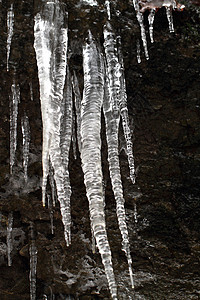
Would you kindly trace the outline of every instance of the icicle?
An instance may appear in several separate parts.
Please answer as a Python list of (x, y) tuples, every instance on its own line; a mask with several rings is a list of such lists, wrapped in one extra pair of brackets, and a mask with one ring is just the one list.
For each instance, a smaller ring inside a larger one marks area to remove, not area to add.
[(75, 72), (74, 72), (72, 80), (73, 89), (75, 101), (76, 118), (77, 128), (77, 132), (78, 146), (80, 153), (81, 151), (81, 136), (80, 132), (81, 124), (81, 94), (79, 88), (78, 80)]
[(9, 63), (10, 51), (12, 39), (13, 34), (14, 22), (14, 17), (13, 4), (11, 4), (10, 8), (7, 13), (7, 71), (9, 71)]
[(84, 174), (84, 180), (89, 204), (91, 225), (102, 260), (107, 278), (111, 294), (113, 299), (117, 299), (117, 291), (112, 264), (110, 247), (108, 241), (105, 222), (104, 201), (102, 181), (101, 156), (101, 140), (100, 136), (101, 122), (101, 109), (103, 100), (104, 84), (104, 71), (102, 58), (100, 52), (92, 38), (91, 32), (89, 32), (89, 37), (83, 48), (84, 85), (83, 98), (81, 109), (81, 116), (82, 120), (81, 125), (82, 150), (81, 151), (82, 166)]
[(137, 39), (137, 45), (136, 43), (137, 49), (137, 60), (139, 65), (141, 62), (141, 58), (140, 51), (141, 53), (140, 45), (140, 41), (141, 40)]
[(111, 18), (110, 4), (110, 1), (108, 0), (106, 0), (105, 3), (107, 10), (108, 20), (112, 19)]
[(33, 101), (33, 91), (32, 82), (29, 83), (30, 89), (30, 93), (31, 101)]
[(10, 212), (8, 216), (7, 234), (7, 254), (8, 262), (8, 266), (11, 266), (12, 265), (12, 261), (11, 254), (13, 247), (13, 239), (12, 235), (13, 223), (13, 212)]
[(23, 138), (23, 162), (24, 174), (25, 182), (27, 182), (28, 177), (27, 172), (29, 156), (29, 152), (30, 136), (30, 129), (28, 116), (24, 115), (24, 116), (21, 121), (22, 134)]
[(56, 203), (56, 198), (55, 196), (56, 190), (54, 178), (54, 173), (53, 168), (51, 164), (51, 161), (49, 164), (49, 182), (51, 187), (52, 203), (54, 208)]
[(68, 162), (69, 147), (71, 140), (71, 126), (72, 120), (71, 113), (72, 101), (70, 92), (71, 88), (69, 78), (67, 81), (66, 86), (64, 91), (66, 72), (67, 42), (68, 38), (67, 34), (66, 15), (59, 1), (47, 2), (44, 6), (43, 12), (36, 15), (35, 20), (34, 32), (35, 38), (34, 45), (36, 53), (38, 68), (40, 87), (40, 95), (42, 115), (43, 127), (43, 179), (42, 187), (43, 199), (43, 205), (45, 205), (45, 199), (47, 179), (49, 172), (49, 159), (53, 167), (58, 199), (60, 203), (60, 207), (63, 221), (66, 244), (69, 245), (71, 240), (70, 233), (70, 199), (71, 191), (69, 183)]
[(137, 208), (136, 201), (134, 204), (134, 221), (137, 225), (138, 221), (138, 217)]
[[(128, 237), (128, 232), (125, 217), (125, 213), (123, 193), (123, 189), (121, 179), (119, 160), (118, 145), (119, 124), (120, 118), (120, 112), (119, 105), (123, 105), (124, 99), (120, 96), (123, 96), (121, 90), (122, 86), (121, 85), (122, 72), (123, 72), (116, 49), (117, 49), (116, 40), (110, 24), (107, 24), (104, 30), (104, 45), (106, 57), (106, 61), (107, 77), (105, 85), (105, 92), (103, 106), (104, 113), (106, 126), (106, 135), (108, 147), (108, 156), (110, 175), (112, 187), (116, 202), (116, 208), (119, 226), (121, 232), (122, 238), (122, 248), (126, 255), (128, 263), (131, 282), (132, 287), (134, 287), (133, 281), (132, 266), (132, 261), (130, 253), (130, 249)], [(114, 68), (113, 64), (121, 67), (117, 72)], [(113, 97), (118, 104), (118, 105), (110, 105), (114, 102)], [(122, 115), (124, 115), (125, 110), (126, 109), (122, 110)], [(124, 128), (127, 133), (127, 128)], [(124, 121), (125, 117), (122, 118)]]
[(11, 87), (10, 106), (10, 173), (12, 174), (15, 161), (15, 156), (17, 144), (17, 124), (18, 108), (18, 104), (20, 101), (20, 90), (19, 85), (15, 83), (15, 80)]
[(151, 43), (155, 42), (154, 41), (153, 34), (153, 26), (155, 17), (156, 9), (151, 9), (149, 14), (148, 17), (149, 27), (149, 31)]
[(149, 57), (147, 45), (146, 35), (145, 31), (144, 22), (143, 14), (140, 12), (139, 1), (137, 0), (133, 0), (133, 3), (136, 14), (137, 19), (140, 26), (141, 32), (141, 36), (143, 44), (145, 55), (145, 56), (148, 61)]
[(170, 33), (173, 33), (174, 32), (173, 17), (172, 8), (173, 7), (169, 6), (164, 7), (166, 8), (166, 13), (169, 25), (169, 29)]
[(76, 125), (75, 125), (76, 123), (74, 111), (73, 110), (72, 117), (72, 146), (74, 159), (77, 159), (76, 148), (77, 139), (76, 138)]
[(118, 42), (119, 48), (118, 52), (119, 58), (119, 62), (121, 66), (120, 87), (120, 112), (124, 134), (125, 139), (126, 143), (126, 150), (128, 158), (129, 167), (130, 173), (130, 178), (133, 184), (135, 183), (135, 168), (134, 164), (133, 147), (131, 136), (131, 132), (129, 124), (129, 120), (127, 104), (127, 98), (126, 87), (124, 70), (124, 66), (121, 48), (121, 39), (122, 38), (118, 37)]
[[(67, 74), (66, 83), (64, 92), (61, 123), (60, 134), (60, 144), (62, 161), (64, 168), (63, 186), (64, 190), (64, 198), (61, 193), (59, 196), (58, 186), (57, 181), (56, 183), (57, 189), (58, 199), (60, 203), (60, 207), (64, 226), (64, 231), (67, 247), (71, 242), (71, 233), (70, 229), (71, 223), (70, 200), (71, 194), (71, 190), (69, 174), (68, 168), (70, 147), (72, 135), (72, 95), (71, 76), (68, 69)], [(59, 166), (59, 165), (54, 168), (54, 173)], [(56, 177), (54, 175), (54, 177), (56, 182)]]
[(34, 229), (33, 224), (31, 221), (30, 228), (30, 244), (29, 248), (30, 262), (30, 271), (29, 275), (30, 287), (30, 299), (32, 300), (36, 300), (36, 279), (37, 261), (37, 250), (35, 242)]

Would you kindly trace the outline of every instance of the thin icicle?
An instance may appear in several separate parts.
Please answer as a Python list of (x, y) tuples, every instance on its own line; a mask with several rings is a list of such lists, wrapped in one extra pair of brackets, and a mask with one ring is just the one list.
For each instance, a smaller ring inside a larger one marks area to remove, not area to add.
[(133, 184), (135, 183), (135, 168), (134, 163), (133, 148), (131, 132), (129, 124), (129, 120), (127, 104), (126, 81), (125, 83), (124, 65), (121, 47), (121, 39), (119, 36), (118, 41), (118, 50), (119, 62), (121, 66), (120, 87), (120, 112), (124, 134), (125, 139), (126, 143), (126, 150), (128, 158), (129, 167), (130, 173), (130, 178)]
[(10, 51), (12, 39), (13, 34), (14, 22), (14, 16), (13, 5), (12, 3), (9, 9), (8, 8), (7, 17), (7, 71), (9, 71), (9, 63)]
[(108, 20), (112, 19), (111, 18), (110, 4), (110, 2), (111, 1), (107, 0), (105, 1), (105, 5), (107, 10)]
[(35, 242), (34, 229), (33, 223), (31, 221), (30, 228), (30, 244), (29, 248), (30, 264), (29, 280), (30, 282), (30, 299), (32, 300), (36, 300), (36, 280), (37, 262), (37, 250)]
[[(132, 261), (130, 253), (130, 249), (126, 221), (124, 204), (123, 189), (122, 185), (119, 161), (118, 140), (119, 131), (120, 111), (119, 107), (121, 102), (121, 107), (124, 100), (121, 98), (122, 94), (121, 89), (121, 78), (123, 74), (122, 66), (119, 60), (117, 49), (116, 40), (114, 33), (110, 24), (107, 24), (104, 30), (104, 46), (106, 57), (106, 73), (105, 92), (103, 106), (104, 113), (106, 126), (106, 134), (108, 149), (108, 156), (110, 175), (112, 187), (116, 202), (116, 208), (119, 226), (121, 232), (122, 238), (122, 248), (126, 255), (128, 263), (131, 282), (132, 287), (134, 287), (132, 269)], [(113, 64), (121, 67), (117, 72), (114, 69)], [(117, 106), (110, 105), (115, 101), (112, 100), (113, 96), (118, 104)]]
[(141, 56), (140, 52), (141, 52), (140, 44), (140, 40), (138, 38), (137, 41), (136, 45), (137, 49), (137, 60), (139, 65), (141, 62)]
[[(60, 206), (64, 227), (64, 231), (67, 247), (71, 242), (71, 232), (70, 228), (71, 224), (71, 217), (70, 204), (71, 190), (69, 174), (68, 166), (69, 162), (69, 154), (72, 136), (72, 93), (71, 76), (68, 68), (67, 70), (66, 85), (65, 85), (63, 101), (62, 112), (60, 132), (60, 141), (61, 155), (62, 161), (64, 168), (63, 185), (64, 191), (64, 198), (61, 193), (59, 196), (58, 186), (57, 189), (58, 199), (60, 202)], [(55, 167), (54, 165), (54, 170), (59, 167), (59, 166)], [(56, 181), (56, 176), (55, 179)], [(57, 187), (57, 182), (56, 185)]]
[[(35, 40), (34, 45), (36, 53), (38, 68), (40, 87), (40, 95), (42, 115), (43, 125), (43, 181), (42, 185), (43, 201), (43, 205), (45, 205), (45, 201), (47, 178), (49, 174), (49, 160), (53, 167), (58, 199), (60, 203), (60, 207), (64, 226), (64, 233), (67, 246), (71, 242), (70, 228), (70, 206), (69, 202), (71, 193), (69, 182), (68, 165), (68, 155), (71, 138), (71, 109), (69, 112), (67, 106), (71, 108), (70, 82), (68, 78), (64, 91), (66, 75), (67, 40), (68, 42), (66, 15), (62, 5), (57, 1), (52, 1), (45, 4), (42, 12), (37, 14), (35, 18), (35, 24), (34, 28)], [(69, 126), (66, 129), (65, 125)]]
[(52, 201), (53, 207), (55, 207), (56, 201), (56, 188), (54, 178), (54, 173), (53, 168), (51, 164), (51, 161), (49, 164), (49, 182), (51, 187), (51, 191)]
[(165, 6), (166, 10), (167, 20), (168, 18), (169, 29), (170, 33), (173, 33), (174, 31), (173, 16), (172, 6), (166, 6), (166, 8)]
[(17, 145), (17, 125), (18, 109), (18, 105), (20, 101), (20, 90), (19, 85), (15, 83), (15, 79), (14, 82), (11, 87), (10, 106), (10, 173), (12, 174), (15, 161), (15, 156)]
[(135, 201), (134, 206), (134, 221), (136, 225), (138, 223), (138, 219), (137, 206)]
[(33, 98), (33, 91), (32, 82), (29, 83), (30, 89), (30, 93), (31, 101), (35, 100)]
[(76, 148), (77, 139), (76, 138), (76, 123), (75, 114), (73, 110), (72, 117), (72, 146), (74, 159), (77, 159)]
[(84, 174), (84, 179), (89, 205), (91, 225), (98, 248), (101, 255), (111, 294), (113, 299), (117, 299), (117, 291), (112, 264), (110, 247), (108, 241), (105, 222), (104, 201), (102, 178), (101, 159), (101, 140), (100, 136), (101, 122), (101, 109), (103, 100), (104, 86), (104, 70), (102, 57), (100, 51), (97, 47), (92, 37), (91, 32), (89, 32), (88, 40), (83, 47), (83, 58), (84, 80), (84, 84), (83, 99), (81, 109), (81, 116), (82, 120), (81, 125), (82, 150), (81, 151), (82, 166)]
[(74, 72), (72, 79), (73, 90), (75, 102), (76, 119), (77, 129), (77, 134), (78, 146), (80, 153), (81, 151), (81, 136), (80, 132), (81, 124), (81, 93), (80, 93), (78, 81), (75, 71)]
[(21, 125), (23, 140), (23, 162), (24, 174), (25, 182), (27, 182), (28, 177), (27, 168), (28, 170), (29, 153), (30, 136), (30, 132), (29, 119), (27, 115), (24, 115), (24, 116), (21, 121)]
[(145, 30), (143, 14), (140, 12), (139, 1), (137, 0), (133, 0), (133, 3), (136, 14), (137, 19), (140, 26), (141, 34), (141, 36), (143, 44), (145, 56), (148, 61), (149, 58), (148, 50), (147, 45), (146, 34)]
[(151, 9), (149, 14), (148, 17), (149, 27), (149, 31), (151, 43), (154, 43), (153, 31), (154, 27), (153, 26), (155, 17), (156, 9)]
[(13, 249), (13, 239), (12, 235), (13, 225), (13, 212), (10, 212), (8, 216), (7, 234), (7, 254), (8, 262), (8, 266), (11, 266), (12, 264), (12, 260), (11, 253)]

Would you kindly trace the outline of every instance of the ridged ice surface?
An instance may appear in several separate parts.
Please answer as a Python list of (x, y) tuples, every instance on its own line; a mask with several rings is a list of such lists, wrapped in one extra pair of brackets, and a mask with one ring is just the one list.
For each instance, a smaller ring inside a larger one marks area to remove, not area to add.
[(11, 266), (12, 264), (12, 259), (11, 254), (13, 247), (13, 240), (12, 236), (13, 224), (13, 212), (10, 212), (8, 216), (7, 234), (7, 254), (8, 262), (8, 266)]
[(28, 171), (27, 173), (28, 168), (29, 154), (30, 136), (30, 130), (29, 119), (27, 115), (24, 115), (24, 116), (21, 121), (21, 125), (23, 141), (23, 162), (24, 176), (25, 182), (27, 182), (28, 176)]
[(155, 9), (151, 9), (148, 16), (149, 27), (149, 31), (151, 43), (155, 42), (154, 41), (153, 32), (154, 26), (153, 28), (155, 16), (156, 11)]
[(131, 281), (131, 285), (133, 286), (132, 261), (130, 253), (130, 248), (129, 243), (124, 204), (123, 190), (120, 170), (118, 144), (119, 132), (120, 110), (120, 106), (121, 108), (122, 118), (123, 124), (126, 128), (124, 128), (126, 137), (127, 139), (128, 135), (126, 123), (126, 115), (124, 115), (126, 108), (126, 103), (124, 103), (123, 94), (125, 91), (121, 90), (125, 87), (122, 86), (123, 80), (123, 67), (120, 63), (119, 51), (117, 48), (117, 44), (115, 35), (109, 22), (108, 21), (104, 29), (104, 46), (106, 57), (106, 75), (105, 92), (103, 106), (104, 113), (106, 126), (106, 134), (108, 149), (108, 158), (110, 175), (112, 186), (113, 191), (116, 202), (116, 207), (118, 222), (122, 237), (122, 248), (125, 252), (128, 261)]
[(14, 22), (14, 16), (13, 5), (12, 3), (9, 9), (8, 8), (7, 17), (7, 71), (9, 71), (9, 63), (10, 51), (12, 39), (13, 34)]
[(101, 113), (104, 91), (104, 71), (103, 60), (99, 49), (96, 45), (90, 32), (88, 38), (83, 48), (83, 59), (84, 81), (84, 87), (82, 104), (81, 109), (81, 133), (82, 147), (81, 152), (82, 166), (84, 174), (84, 179), (89, 205), (91, 225), (98, 248), (101, 255), (111, 294), (113, 299), (117, 299), (117, 292), (114, 274), (112, 264), (110, 247), (108, 241), (106, 230), (104, 207), (104, 196), (102, 180), (101, 155), (101, 140), (100, 136), (101, 122)]
[(136, 14), (137, 19), (140, 26), (142, 42), (143, 42), (144, 51), (146, 59), (148, 60), (149, 58), (148, 50), (147, 45), (146, 34), (145, 30), (143, 14), (140, 12), (139, 1), (137, 0), (133, 0), (133, 4)]
[(29, 279), (30, 285), (30, 300), (36, 300), (36, 280), (37, 262), (37, 251), (34, 234), (34, 230), (33, 223), (31, 223), (30, 226), (30, 243), (29, 247), (30, 265)]
[(38, 68), (40, 88), (40, 94), (43, 128), (43, 152), (42, 156), (43, 166), (43, 181), (42, 185), (43, 201), (43, 205), (45, 205), (45, 201), (47, 178), (49, 174), (49, 161), (52, 164), (56, 186), (58, 199), (60, 203), (60, 207), (64, 226), (64, 233), (67, 246), (71, 242), (70, 228), (71, 221), (70, 212), (70, 199), (71, 191), (69, 183), (68, 164), (68, 157), (69, 147), (71, 140), (71, 121), (72, 121), (70, 108), (71, 104), (71, 88), (69, 84), (69, 75), (66, 81), (66, 68), (67, 62), (66, 60), (68, 35), (67, 32), (67, 16), (63, 6), (57, 0), (49, 2), (47, 1), (44, 5), (41, 12), (36, 15), (35, 20), (34, 33), (35, 39), (34, 44)]
[(10, 173), (12, 174), (15, 161), (15, 156), (17, 145), (17, 128), (18, 110), (18, 105), (20, 101), (20, 89), (19, 85), (15, 83), (15, 80), (11, 87), (10, 104)]
[(170, 34), (171, 33), (175, 32), (174, 31), (173, 16), (173, 11), (171, 6), (167, 7), (169, 6), (166, 6), (166, 13), (168, 21), (169, 27)]

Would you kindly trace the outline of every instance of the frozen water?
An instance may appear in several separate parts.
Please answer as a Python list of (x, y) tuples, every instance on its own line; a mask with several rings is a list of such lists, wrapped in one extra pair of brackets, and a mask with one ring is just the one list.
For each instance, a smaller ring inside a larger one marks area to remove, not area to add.
[(9, 9), (8, 8), (7, 17), (7, 71), (9, 71), (9, 63), (10, 51), (12, 39), (13, 34), (14, 22), (14, 16), (13, 5), (12, 3)]
[(84, 179), (89, 205), (91, 225), (102, 260), (107, 278), (111, 294), (113, 299), (117, 299), (117, 292), (114, 274), (112, 264), (110, 247), (108, 241), (105, 222), (104, 201), (104, 197), (102, 180), (101, 157), (101, 139), (100, 135), (101, 123), (101, 113), (104, 91), (104, 69), (102, 56), (100, 50), (96, 45), (90, 32), (89, 31), (88, 39), (83, 48), (84, 87), (81, 111), (81, 133), (82, 147), (81, 152), (82, 166), (84, 174)]
[(24, 174), (25, 182), (27, 182), (28, 177), (27, 173), (29, 157), (29, 152), (30, 136), (30, 132), (29, 119), (27, 115), (24, 115), (24, 116), (21, 121), (21, 125), (23, 140), (23, 162)]
[(155, 9), (151, 9), (149, 14), (148, 17), (149, 27), (149, 31), (151, 43), (155, 42), (154, 41), (153, 34), (153, 27), (155, 16), (156, 11)]
[(15, 79), (14, 82), (11, 87), (10, 104), (10, 170), (11, 174), (12, 174), (15, 161), (15, 156), (17, 145), (17, 127), (18, 109), (18, 105), (20, 101), (20, 89), (19, 85), (15, 83)]

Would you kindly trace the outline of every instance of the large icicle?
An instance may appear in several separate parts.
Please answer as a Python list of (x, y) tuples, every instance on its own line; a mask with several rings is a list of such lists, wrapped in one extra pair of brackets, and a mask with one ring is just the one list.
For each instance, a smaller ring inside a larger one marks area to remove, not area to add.
[(23, 161), (24, 175), (25, 181), (26, 183), (28, 178), (27, 171), (28, 167), (29, 153), (30, 135), (30, 131), (29, 120), (28, 116), (25, 114), (21, 121), (21, 125), (23, 140)]
[(29, 275), (30, 287), (30, 299), (32, 300), (36, 300), (36, 279), (37, 261), (37, 250), (35, 242), (34, 229), (33, 223), (31, 221), (30, 228), (30, 243), (29, 247), (30, 263), (30, 271)]
[(102, 180), (101, 157), (101, 140), (100, 136), (101, 122), (101, 112), (104, 90), (104, 72), (103, 61), (100, 52), (92, 38), (90, 31), (89, 33), (89, 37), (83, 48), (84, 85), (83, 98), (81, 109), (81, 116), (82, 120), (81, 125), (82, 150), (81, 151), (82, 166), (84, 174), (84, 180), (89, 204), (91, 225), (102, 260), (107, 278), (111, 294), (113, 299), (117, 299), (117, 291), (112, 264), (110, 247), (108, 241), (105, 222), (104, 201), (104, 197)]
[(12, 39), (13, 34), (14, 22), (14, 16), (13, 5), (12, 3), (9, 9), (8, 8), (7, 17), (7, 71), (9, 71), (9, 63), (10, 51)]
[(142, 12), (140, 12), (139, 1), (137, 0), (133, 0), (133, 3), (136, 14), (137, 19), (140, 26), (142, 42), (143, 42), (144, 51), (146, 59), (148, 60), (149, 58), (148, 50), (147, 45), (146, 35), (144, 23), (144, 20)]
[[(69, 200), (71, 192), (68, 182), (68, 157), (66, 157), (68, 150), (68, 140), (71, 139), (71, 131), (64, 128), (66, 122), (71, 122), (71, 118), (68, 114), (66, 106), (70, 106), (71, 96), (69, 96), (68, 85), (65, 89), (66, 91), (63, 99), (63, 95), (65, 80), (66, 69), (67, 39), (67, 29), (66, 14), (59, 1), (55, 0), (51, 2), (47, 1), (41, 13), (38, 13), (35, 18), (35, 24), (34, 28), (35, 36), (35, 40), (34, 45), (36, 53), (38, 68), (40, 87), (40, 95), (42, 115), (43, 125), (43, 181), (42, 185), (43, 201), (43, 205), (45, 205), (45, 199), (47, 179), (49, 172), (49, 159), (51, 163), (54, 171), (54, 177), (56, 184), (58, 199), (60, 203), (61, 212), (63, 221), (66, 244), (69, 245), (70, 241), (70, 223)], [(70, 131), (70, 134), (65, 137)], [(70, 102), (66, 104), (67, 100)], [(68, 121), (65, 119), (69, 117)]]
[(8, 262), (8, 266), (11, 266), (12, 265), (12, 261), (11, 254), (13, 247), (13, 240), (12, 236), (13, 224), (13, 212), (10, 212), (8, 216), (7, 233), (7, 254)]
[(17, 125), (18, 109), (18, 105), (20, 101), (20, 90), (19, 85), (15, 83), (15, 79), (14, 82), (11, 87), (10, 106), (10, 173), (12, 174), (15, 161), (15, 156), (17, 145)]
[[(132, 287), (134, 287), (132, 269), (132, 261), (130, 253), (130, 249), (126, 221), (122, 183), (121, 178), (118, 147), (120, 112), (119, 106), (123, 99), (121, 99), (122, 94), (121, 89), (121, 79), (122, 75), (121, 64), (119, 70), (119, 62), (117, 50), (116, 39), (110, 23), (108, 21), (104, 29), (104, 45), (106, 57), (106, 75), (107, 75), (105, 87), (105, 92), (103, 106), (104, 113), (105, 117), (106, 129), (106, 134), (108, 149), (108, 156), (110, 175), (112, 186), (113, 191), (116, 202), (116, 208), (119, 226), (121, 232), (122, 238), (122, 248), (126, 255), (128, 260), (131, 283)], [(122, 114), (123, 125), (124, 124), (127, 116), (123, 114), (126, 113), (125, 107), (123, 107)], [(117, 105), (111, 105), (113, 104), (115, 99)], [(124, 128), (126, 133), (128, 128)]]

